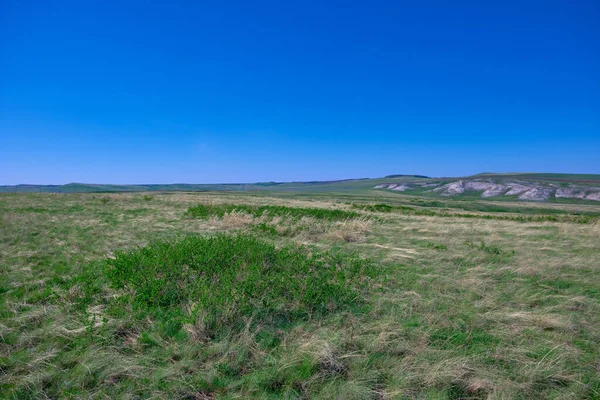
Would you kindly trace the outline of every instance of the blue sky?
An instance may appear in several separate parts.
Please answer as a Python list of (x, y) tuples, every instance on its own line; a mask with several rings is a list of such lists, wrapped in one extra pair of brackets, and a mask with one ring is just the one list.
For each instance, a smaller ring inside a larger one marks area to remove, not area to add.
[(600, 4), (596, 1), (483, 1), (253, 2), (49, 1), (45, 2), (2, 0), (0, 10), (0, 184), (89, 182), (100, 183), (195, 183), (312, 180), (379, 176), (396, 173), (456, 176), (488, 171), (520, 171), (600, 173)]

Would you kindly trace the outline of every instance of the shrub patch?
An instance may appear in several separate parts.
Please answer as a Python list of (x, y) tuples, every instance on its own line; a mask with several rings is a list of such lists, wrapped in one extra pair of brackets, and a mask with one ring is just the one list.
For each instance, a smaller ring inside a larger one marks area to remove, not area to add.
[(361, 216), (357, 212), (335, 209), (311, 208), (306, 208), (266, 205), (262, 206), (255, 205), (241, 204), (240, 205), (224, 203), (225, 204), (199, 204), (188, 209), (185, 215), (195, 218), (206, 219), (212, 216), (221, 217), (227, 213), (236, 212), (244, 212), (256, 217), (260, 217), (264, 215), (273, 216), (281, 216), (299, 219), (306, 216), (318, 219), (331, 220), (343, 220)]
[(355, 256), (339, 256), (313, 251), (307, 248), (287, 247), (279, 248), (248, 235), (228, 235), (223, 234), (211, 237), (192, 236), (174, 242), (157, 242), (145, 247), (115, 254), (115, 258), (106, 260), (104, 271), (114, 288), (124, 289), (130, 295), (134, 308), (144, 311), (155, 310), (164, 315), (164, 311), (180, 312), (181, 317), (196, 320), (199, 316), (208, 327), (229, 326), (249, 318), (291, 320), (350, 307), (361, 303), (361, 292), (367, 288), (374, 273), (374, 269), (370, 262)]

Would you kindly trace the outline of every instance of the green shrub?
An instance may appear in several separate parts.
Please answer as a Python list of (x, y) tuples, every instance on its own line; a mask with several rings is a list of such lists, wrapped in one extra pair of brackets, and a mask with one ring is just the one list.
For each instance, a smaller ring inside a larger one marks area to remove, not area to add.
[(352, 203), (352, 207), (367, 211), (376, 212), (381, 212), (404, 211), (415, 211), (415, 209), (411, 207), (399, 205), (392, 206), (384, 203), (374, 204), (362, 204)]
[(143, 198), (143, 200), (148, 201), (152, 201), (154, 198), (154, 196), (150, 195), (144, 195)]
[(190, 236), (182, 240), (171, 242), (156, 242), (146, 247), (124, 252), (117, 252), (114, 259), (106, 260), (104, 271), (114, 288), (124, 289), (131, 295), (133, 306), (139, 310), (174, 311), (188, 309), (187, 315), (182, 312), (180, 316), (194, 320), (199, 317), (210, 328), (240, 323), (246, 318), (253, 317), (261, 319), (282, 318), (289, 320), (348, 307), (360, 303), (360, 292), (367, 287), (374, 270), (369, 262), (354, 256), (341, 257), (312, 251), (306, 248), (289, 247), (279, 248), (247, 235), (218, 235), (213, 237)]
[(509, 256), (514, 254), (514, 250), (512, 251), (507, 251), (503, 250), (500, 246), (494, 245), (486, 244), (484, 240), (480, 240), (479, 244), (471, 241), (465, 243), (470, 247), (475, 248), (488, 254), (497, 256), (498, 255), (505, 255)]
[(278, 232), (276, 228), (272, 225), (267, 224), (263, 222), (255, 226), (254, 225), (254, 230), (260, 233), (267, 234), (265, 235), (272, 236), (277, 236)]
[(265, 215), (272, 216), (284, 216), (299, 219), (305, 216), (318, 219), (331, 220), (344, 220), (350, 218), (354, 218), (359, 216), (357, 212), (335, 209), (309, 208), (303, 208), (280, 206), (267, 205), (263, 206), (243, 204), (239, 205), (226, 203), (224, 204), (199, 204), (188, 209), (186, 215), (190, 217), (204, 219), (208, 218), (212, 216), (221, 217), (226, 213), (235, 212), (244, 212), (257, 217)]
[(387, 204), (386, 204), (380, 203), (382, 204), (352, 204), (353, 207), (367, 211), (376, 212), (392, 212), (394, 209), (394, 207)]
[(430, 242), (426, 244), (427, 249), (428, 248), (430, 248), (438, 250), (447, 250), (448, 248), (446, 244), (443, 244)]

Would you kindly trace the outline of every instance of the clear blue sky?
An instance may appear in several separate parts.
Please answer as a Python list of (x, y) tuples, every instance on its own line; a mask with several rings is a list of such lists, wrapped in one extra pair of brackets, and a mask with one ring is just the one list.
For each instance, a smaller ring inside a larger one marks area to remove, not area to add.
[(600, 173), (600, 4), (597, 0), (531, 1), (391, 1), (387, 2), (263, 1), (158, 2), (146, 1), (34, 1), (0, 0), (0, 184), (89, 182), (100, 183), (192, 183), (309, 180), (380, 176), (397, 173), (454, 176), (489, 171), (522, 171)]

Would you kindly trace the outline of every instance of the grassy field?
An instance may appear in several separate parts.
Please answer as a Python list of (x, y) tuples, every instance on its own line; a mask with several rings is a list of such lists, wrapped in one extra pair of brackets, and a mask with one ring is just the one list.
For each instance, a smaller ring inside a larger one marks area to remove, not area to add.
[(17, 399), (63, 398), (276, 399), (600, 399), (600, 204), (541, 204), (422, 198), (381, 191), (330, 194), (325, 189), (306, 194), (237, 192), (81, 194), (0, 193), (0, 398)]

